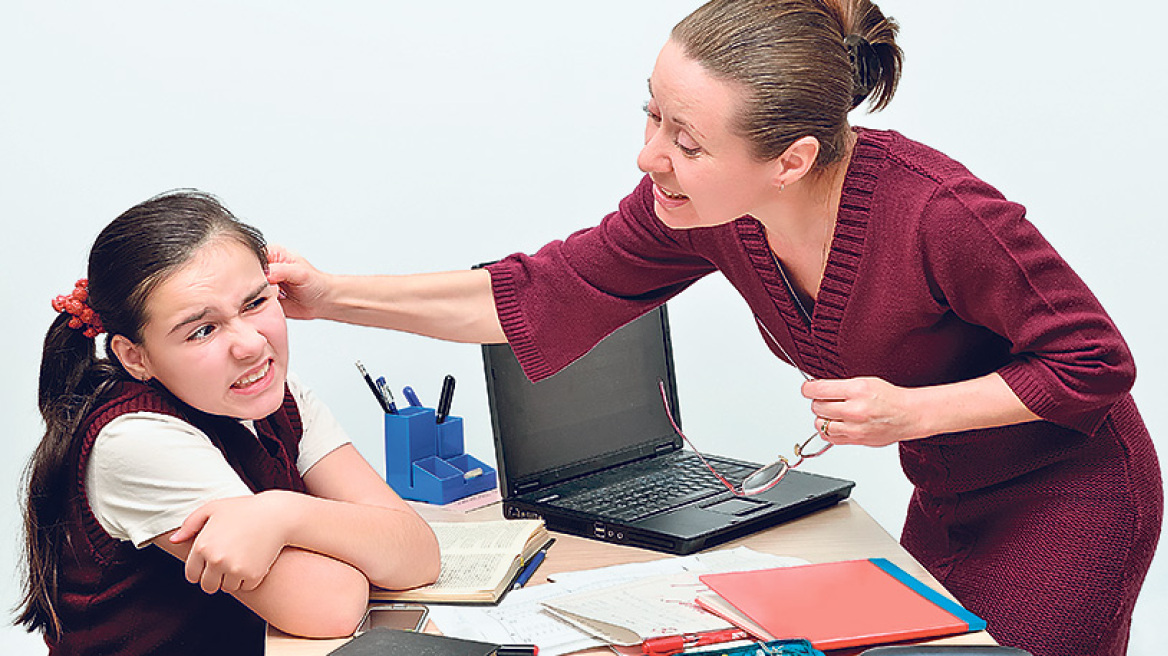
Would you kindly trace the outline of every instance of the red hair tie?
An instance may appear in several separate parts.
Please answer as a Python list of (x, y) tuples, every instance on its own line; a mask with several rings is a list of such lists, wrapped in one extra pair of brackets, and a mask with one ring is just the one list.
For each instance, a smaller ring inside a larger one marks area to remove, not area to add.
[(52, 300), (52, 308), (58, 312), (67, 312), (73, 315), (68, 324), (73, 329), (83, 329), (85, 337), (94, 338), (105, 331), (99, 316), (87, 303), (88, 297), (88, 279), (81, 279), (76, 282), (74, 290), (69, 295), (59, 295)]

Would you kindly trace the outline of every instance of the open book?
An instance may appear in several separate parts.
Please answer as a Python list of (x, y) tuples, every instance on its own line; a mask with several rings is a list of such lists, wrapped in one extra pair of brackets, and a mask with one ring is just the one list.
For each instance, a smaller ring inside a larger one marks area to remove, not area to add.
[(511, 587), (524, 566), (552, 540), (542, 520), (494, 520), (471, 522), (434, 522), (430, 524), (438, 539), (441, 555), (441, 572), (436, 582), (430, 585), (409, 590), (397, 591), (373, 588), (370, 598), (377, 601), (406, 601), (428, 603), (497, 603)]

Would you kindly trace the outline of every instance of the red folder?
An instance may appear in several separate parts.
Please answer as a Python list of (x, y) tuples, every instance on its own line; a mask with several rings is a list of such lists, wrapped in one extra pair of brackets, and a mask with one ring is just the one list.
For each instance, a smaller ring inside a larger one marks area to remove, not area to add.
[(866, 646), (891, 642), (935, 637), (986, 629), (984, 621), (955, 602), (929, 587), (885, 559), (871, 559), (807, 565), (756, 571), (710, 574), (699, 577), (716, 595), (700, 595), (697, 601), (701, 606), (765, 640), (804, 638), (821, 650)]

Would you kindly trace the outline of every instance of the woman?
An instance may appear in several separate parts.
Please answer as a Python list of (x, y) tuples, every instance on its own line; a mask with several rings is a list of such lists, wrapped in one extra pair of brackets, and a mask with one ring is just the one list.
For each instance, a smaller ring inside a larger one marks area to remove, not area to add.
[(515, 255), (479, 271), (396, 277), (337, 277), (320, 273), (298, 257), (282, 252), (272, 267), (272, 280), (281, 283), (289, 316), (327, 318), (470, 342), (509, 341), (531, 379), (547, 377), (581, 355), (606, 334), (714, 271), (720, 271), (748, 302), (772, 351), (815, 377), (801, 388), (816, 416), (815, 428), (833, 444), (899, 445), (904, 470), (915, 487), (901, 543), (969, 608), (986, 618), (996, 640), (1040, 654), (1124, 654), (1134, 603), (1154, 552), (1163, 511), (1159, 464), (1129, 391), (1135, 372), (1129, 349), (1096, 298), (1028, 221), (1023, 210), (947, 156), (894, 132), (851, 128), (846, 114), (867, 99), (876, 110), (891, 102), (902, 61), (894, 25), (868, 0), (713, 0), (679, 23), (658, 57), (650, 82), (645, 143), (637, 162), (647, 177), (601, 224), (546, 246), (533, 256)]
[[(90, 252), (89, 277), (52, 303), (58, 314), (46, 336), (38, 396), (47, 431), (30, 464), (26, 532), (28, 565), (22, 624), (43, 632), (52, 654), (263, 654), (266, 621), (296, 635), (331, 637), (351, 634), (366, 608), (370, 584), (403, 589), (433, 582), (439, 569), (436, 538), (424, 521), (395, 494), (354, 448), (329, 412), (289, 371), (286, 323), (273, 286), (266, 281), (267, 257), (261, 234), (238, 221), (210, 195), (180, 191), (157, 197), (125, 211), (102, 231)], [(94, 343), (103, 332), (103, 357)]]

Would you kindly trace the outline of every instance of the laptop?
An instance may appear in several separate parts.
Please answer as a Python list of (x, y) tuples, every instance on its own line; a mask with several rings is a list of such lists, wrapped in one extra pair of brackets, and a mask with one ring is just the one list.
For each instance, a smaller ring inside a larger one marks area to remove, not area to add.
[[(527, 380), (508, 344), (485, 345), (482, 352), (505, 518), (543, 518), (550, 530), (673, 554), (690, 554), (833, 505), (849, 496), (854, 482), (793, 470), (773, 489), (753, 497), (735, 497), (700, 462), (669, 423), (657, 382), (664, 381), (674, 416), (680, 422), (667, 312), (664, 305), (622, 327), (564, 370), (536, 384)], [(739, 483), (760, 464), (706, 454), (711, 464), (731, 482)]]

